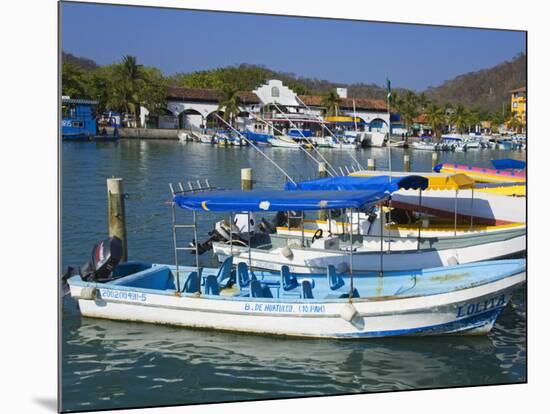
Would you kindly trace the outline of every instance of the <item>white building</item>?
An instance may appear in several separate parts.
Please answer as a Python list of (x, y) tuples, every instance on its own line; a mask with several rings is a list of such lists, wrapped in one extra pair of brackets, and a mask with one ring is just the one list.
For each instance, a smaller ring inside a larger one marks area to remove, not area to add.
[[(240, 129), (250, 128), (258, 131), (267, 131), (264, 125), (256, 120), (255, 115), (282, 125), (289, 119), (302, 126), (318, 123), (321, 118), (325, 113), (322, 96), (303, 95), (299, 96), (279, 80), (271, 80), (260, 86), (251, 92), (241, 91), (239, 95), (243, 104), (243, 110), (236, 119), (237, 125)], [(178, 88), (173, 87), (168, 89), (167, 98), (167, 107), (170, 112), (179, 117), (179, 127), (195, 130), (220, 125), (215, 113), (223, 114), (223, 108), (219, 108), (220, 93), (215, 89)], [(359, 118), (358, 127), (362, 130), (387, 132), (389, 118), (385, 101), (381, 100), (347, 97), (347, 88), (338, 88), (340, 99), (339, 115)], [(284, 127), (289, 127), (291, 123), (287, 123)]]

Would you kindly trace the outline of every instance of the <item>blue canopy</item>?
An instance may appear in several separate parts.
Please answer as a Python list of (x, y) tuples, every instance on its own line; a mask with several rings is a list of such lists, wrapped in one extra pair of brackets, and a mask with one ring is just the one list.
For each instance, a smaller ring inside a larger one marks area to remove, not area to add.
[(506, 169), (525, 169), (526, 165), (526, 162), (524, 161), (512, 159), (493, 159), (495, 160), (491, 160), (491, 161), (493, 165), (497, 170)]
[(359, 208), (379, 202), (388, 198), (389, 194), (382, 190), (374, 190), (348, 191), (300, 191), (260, 190), (245, 191), (229, 190), (206, 191), (192, 194), (176, 195), (173, 201), (180, 207), (187, 210), (222, 212), (245, 211), (295, 211), (344, 208)]
[(290, 191), (301, 190), (369, 190), (378, 191), (390, 194), (402, 188), (407, 189), (421, 189), (425, 190), (428, 186), (429, 180), (424, 177), (415, 175), (396, 177), (392, 177), (382, 176), (365, 177), (343, 176), (339, 176), (300, 182), (296, 184), (289, 182), (285, 184), (285, 189)]

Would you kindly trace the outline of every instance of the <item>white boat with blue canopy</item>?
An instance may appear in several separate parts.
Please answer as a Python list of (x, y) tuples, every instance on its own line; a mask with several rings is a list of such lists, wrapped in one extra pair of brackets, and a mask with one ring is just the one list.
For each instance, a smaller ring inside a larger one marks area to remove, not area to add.
[[(321, 272), (303, 274), (292, 272), (288, 266), (282, 266), (276, 271), (259, 270), (246, 263), (235, 264), (232, 257), (228, 257), (219, 268), (199, 267), (197, 244), (194, 248), (179, 248), (176, 235), (178, 229), (191, 229), (196, 236), (196, 211), (243, 212), (332, 209), (337, 208), (358, 209), (378, 202), (388, 196), (382, 191), (228, 191), (185, 191), (181, 185), (181, 191), (173, 191), (173, 221), (175, 265), (165, 265), (142, 262), (112, 263), (112, 273), (102, 273), (102, 279), (93, 272), (78, 272), (68, 279), (71, 296), (77, 299), (82, 316), (231, 331), (319, 338), (365, 338), (404, 335), (482, 334), (490, 330), (515, 289), (525, 281), (525, 260), (508, 260), (395, 272), (380, 271), (367, 273), (357, 272), (353, 266), (353, 248), (348, 251), (349, 262), (345, 272), (329, 265)], [(195, 248), (195, 266), (179, 265), (178, 252)], [(178, 206), (193, 213), (193, 224), (176, 223), (176, 210)]]
[[(398, 191), (419, 191), (416, 201), (419, 211), (423, 210), (422, 190), (428, 187), (428, 178), (412, 175), (398, 177), (380, 176), (367, 178), (361, 177), (333, 177), (297, 183), (286, 183), (286, 189), (300, 197), (309, 192), (313, 198), (321, 191), (343, 195), (358, 192), (365, 195), (377, 194), (377, 198), (359, 208), (350, 209), (342, 215), (338, 224), (333, 221), (333, 207), (327, 207), (327, 223), (311, 222), (305, 223), (303, 212), (298, 217), (301, 221), (292, 225), (277, 227), (277, 234), (255, 233), (252, 237), (240, 238), (238, 244), (227, 239), (211, 243), (214, 252), (221, 262), (231, 255), (238, 262), (245, 262), (259, 268), (275, 270), (286, 264), (292, 272), (309, 273), (322, 272), (329, 264), (341, 269), (348, 260), (348, 251), (353, 250), (353, 268), (360, 272), (379, 271), (383, 269), (395, 271), (428, 268), (521, 256), (526, 247), (526, 234), (524, 226), (514, 226), (493, 231), (482, 230), (457, 233), (456, 216), (454, 233), (443, 235), (422, 234), (422, 222), (403, 236), (386, 230), (386, 223), (391, 222), (381, 211), (392, 203), (391, 195)], [(300, 206), (286, 206), (290, 211), (299, 211)], [(211, 204), (209, 200), (204, 199), (206, 208)], [(247, 211), (244, 205), (242, 211)], [(229, 222), (234, 222), (232, 217)]]

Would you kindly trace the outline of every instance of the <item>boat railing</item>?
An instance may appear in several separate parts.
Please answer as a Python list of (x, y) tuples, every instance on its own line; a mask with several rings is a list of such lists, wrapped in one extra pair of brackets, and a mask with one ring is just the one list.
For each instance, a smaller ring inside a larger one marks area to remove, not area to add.
[[(174, 251), (174, 256), (176, 271), (176, 286), (177, 292), (181, 292), (178, 253), (182, 251), (194, 251), (195, 259), (196, 272), (198, 280), (199, 292), (200, 294), (200, 280), (201, 274), (199, 264), (199, 245), (197, 235), (197, 220), (196, 211), (192, 212), (192, 223), (178, 223), (176, 217), (175, 201), (172, 201), (171, 205), (172, 209), (172, 227)], [(209, 182), (206, 178), (202, 184), (200, 180), (195, 181), (196, 185), (195, 187), (191, 181), (187, 182), (187, 189), (183, 182), (178, 182), (176, 190), (171, 182), (169, 186), (172, 196), (172, 200), (176, 195), (180, 195), (214, 190), (217, 188), (209, 184)], [(178, 230), (192, 230), (194, 243), (189, 246), (180, 246), (178, 243)]]

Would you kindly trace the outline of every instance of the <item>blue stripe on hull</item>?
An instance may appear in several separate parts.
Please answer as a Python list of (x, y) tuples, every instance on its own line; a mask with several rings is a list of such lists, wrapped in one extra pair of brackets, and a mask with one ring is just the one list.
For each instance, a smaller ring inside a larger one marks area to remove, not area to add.
[(390, 330), (384, 331), (362, 332), (339, 335), (335, 337), (348, 338), (383, 337), (389, 336), (424, 335), (436, 335), (456, 333), (463, 333), (467, 331), (479, 328), (494, 323), (504, 307), (504, 306), (492, 310), (451, 322), (438, 325), (434, 325), (410, 329)]

